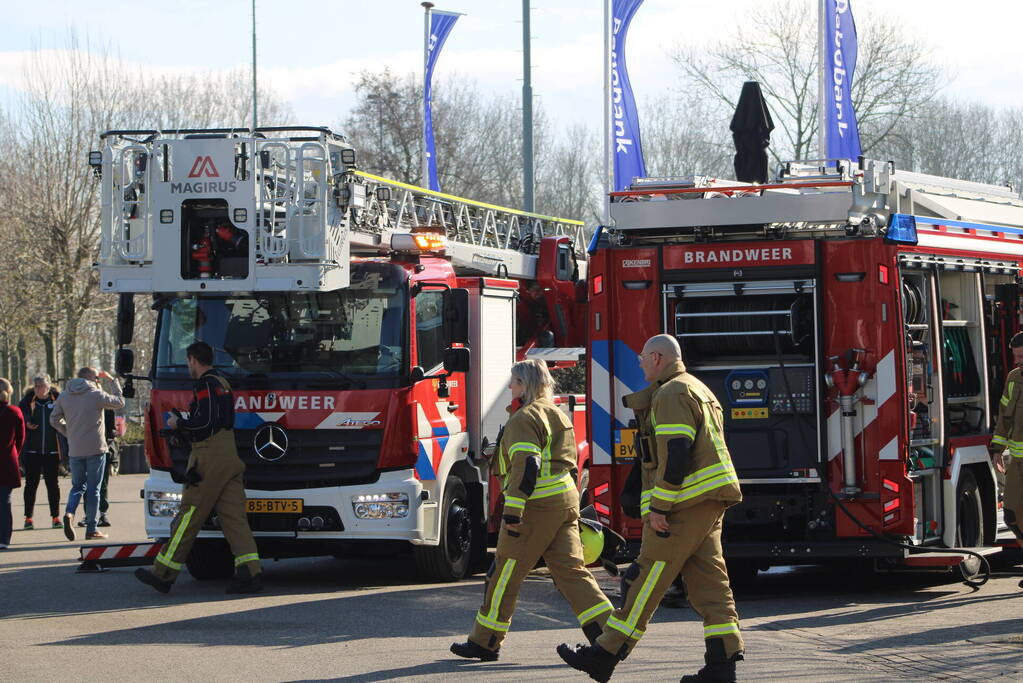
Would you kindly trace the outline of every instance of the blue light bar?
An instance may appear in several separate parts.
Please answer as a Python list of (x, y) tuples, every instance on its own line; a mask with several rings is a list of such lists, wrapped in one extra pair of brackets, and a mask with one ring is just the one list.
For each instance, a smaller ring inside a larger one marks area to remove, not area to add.
[(886, 243), (912, 245), (917, 245), (918, 239), (916, 225), (916, 220), (913, 215), (896, 213), (891, 215), (887, 230), (884, 238)]

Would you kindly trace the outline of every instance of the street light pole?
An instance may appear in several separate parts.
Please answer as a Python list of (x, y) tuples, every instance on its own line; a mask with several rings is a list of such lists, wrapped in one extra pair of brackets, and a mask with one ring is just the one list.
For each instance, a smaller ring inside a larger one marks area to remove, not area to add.
[(534, 170), (533, 129), (533, 99), (531, 83), (531, 49), (530, 11), (529, 0), (522, 1), (523, 47), (523, 89), (522, 94), (523, 138), (522, 142), (523, 156), (523, 210), (530, 213), (534, 212)]
[(258, 125), (258, 107), (257, 84), (257, 45), (256, 22), (256, 0), (252, 0), (252, 128), (254, 132)]

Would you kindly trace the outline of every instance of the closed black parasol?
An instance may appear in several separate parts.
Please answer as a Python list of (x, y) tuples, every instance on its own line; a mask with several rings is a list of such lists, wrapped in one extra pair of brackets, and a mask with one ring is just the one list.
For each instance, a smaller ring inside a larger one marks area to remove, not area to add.
[(770, 141), (770, 134), (774, 127), (773, 121), (769, 112), (758, 82), (750, 81), (744, 83), (740, 97), (730, 126), (736, 151), (734, 162), (736, 181), (766, 183), (768, 179), (768, 157), (766, 151)]

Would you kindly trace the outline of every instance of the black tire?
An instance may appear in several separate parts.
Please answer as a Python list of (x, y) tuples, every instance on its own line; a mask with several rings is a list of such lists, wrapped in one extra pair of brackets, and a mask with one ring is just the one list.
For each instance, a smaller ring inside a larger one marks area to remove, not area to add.
[(234, 571), (233, 557), (226, 542), (220, 539), (196, 539), (186, 561), (186, 565), (192, 577), (198, 580), (223, 579), (232, 577)]
[[(983, 503), (976, 477), (969, 468), (963, 468), (960, 473), (956, 496), (956, 547), (971, 548), (983, 545), (984, 533), (984, 522)], [(963, 579), (973, 579), (981, 571), (981, 560), (972, 556), (967, 556), (957, 567)]]
[(449, 477), (446, 482), (441, 514), (440, 543), (436, 546), (414, 546), (413, 553), (416, 565), (421, 575), (428, 580), (443, 582), (459, 581), (467, 575), (472, 557), (472, 543), (476, 524), (464, 483), (457, 477)]
[(591, 504), (591, 497), (589, 489), (590, 473), (589, 467), (584, 467), (580, 480), (579, 487), (579, 501), (580, 509), (584, 508)]
[(736, 593), (747, 593), (755, 589), (757, 576), (759, 569), (759, 564), (756, 560), (731, 558), (726, 560), (726, 564), (729, 581), (732, 591)]

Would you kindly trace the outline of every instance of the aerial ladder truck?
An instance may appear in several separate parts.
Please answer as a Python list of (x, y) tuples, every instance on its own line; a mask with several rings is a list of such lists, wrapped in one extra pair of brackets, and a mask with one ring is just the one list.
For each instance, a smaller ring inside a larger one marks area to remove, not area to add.
[[(410, 550), (423, 573), (441, 581), (461, 578), (485, 551), (500, 497), (488, 464), (511, 396), (506, 387), (510, 364), (532, 353), (562, 362), (580, 354), (585, 270), (583, 223), (522, 212), (427, 190), (357, 170), (355, 149), (341, 136), (325, 128), (108, 131), (89, 160), (102, 184), (101, 250), (98, 265), (101, 290), (119, 295), (117, 371), (129, 381), (149, 380), (153, 385), (146, 413), (145, 447), (151, 470), (143, 491), (147, 535), (165, 539), (180, 498), (180, 463), (159, 433), (172, 409), (185, 410), (191, 394), (184, 349), (196, 339), (215, 349), (215, 365), (232, 383), (235, 399), (235, 439), (246, 470), (249, 521), (265, 558)], [(215, 513), (207, 519), (187, 565), (198, 579), (230, 574), (231, 560)], [(155, 337), (134, 342), (153, 345), (153, 362), (144, 378), (133, 374), (134, 294), (150, 295), (156, 315)], [(577, 426), (581, 472), (586, 471), (585, 404), (578, 395), (557, 398)]]

